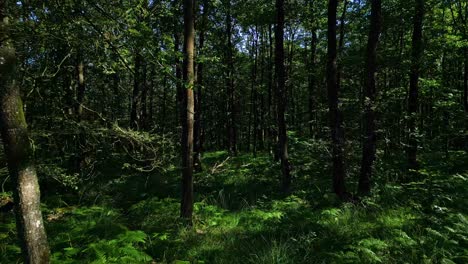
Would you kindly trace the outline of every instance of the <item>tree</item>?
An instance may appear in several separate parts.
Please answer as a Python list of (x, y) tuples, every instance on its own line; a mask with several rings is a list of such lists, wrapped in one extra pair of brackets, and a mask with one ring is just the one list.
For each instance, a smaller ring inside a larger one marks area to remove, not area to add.
[(328, 30), (327, 35), (328, 39), (327, 62), (327, 85), (329, 109), (330, 126), (332, 146), (333, 174), (333, 189), (340, 199), (345, 199), (346, 197), (344, 159), (344, 136), (342, 114), (339, 103), (339, 88), (338, 81), (337, 58), (336, 27), (337, 10), (338, 0), (329, 0), (328, 5)]
[[(311, 68), (308, 78), (308, 111), (309, 117), (308, 121), (309, 125), (309, 132), (310, 136), (315, 135), (316, 131), (314, 131), (314, 123), (317, 122), (315, 114), (316, 106), (316, 102), (317, 102), (315, 94), (315, 86), (316, 80), (315, 71)], [(315, 65), (317, 46), (317, 42), (318, 42), (316, 30), (314, 29), (312, 32), (312, 38), (311, 45), (310, 58), (307, 63), (310, 67), (314, 67)]]
[(231, 154), (236, 155), (237, 153), (237, 133), (238, 135), (237, 126), (238, 128), (237, 119), (237, 114), (236, 93), (234, 85), (234, 49), (232, 41), (232, 19), (231, 0), (227, 0), (226, 3), (227, 14), (226, 15), (226, 34), (227, 38), (226, 61), (227, 70), (226, 83), (228, 99), (228, 107), (227, 136), (228, 150)]
[(0, 28), (2, 29), (0, 33), (0, 58), (2, 62), (0, 65), (0, 107), (1, 133), (6, 157), (7, 157), (9, 172), (15, 185), (14, 194), (17, 228), (22, 247), (25, 263), (44, 264), (49, 262), (49, 250), (40, 205), (40, 193), (38, 180), (35, 167), (33, 160), (33, 152), (27, 129), (27, 125), (24, 114), (22, 101), (20, 95), (20, 90), (15, 80), (16, 74), (16, 52), (9, 35), (9, 25), (7, 13), (7, 1), (0, 1)]
[(372, 166), (375, 159), (376, 151), (375, 113), (376, 83), (377, 59), (377, 48), (381, 27), (382, 20), (381, 9), (381, 0), (371, 0), (371, 9), (370, 28), (367, 46), (366, 57), (366, 75), (364, 93), (365, 98), (364, 103), (364, 107), (363, 122), (364, 126), (363, 139), (363, 144), (360, 176), (359, 180), (358, 191), (363, 194), (368, 194), (371, 188), (370, 183), (372, 172)]
[[(195, 99), (195, 113), (194, 136), (194, 166), (196, 171), (200, 172), (203, 170), (201, 160), (201, 155), (203, 147), (202, 134), (202, 108), (203, 92), (204, 78), (203, 74), (204, 64), (202, 61), (198, 61), (197, 66), (197, 87)], [(198, 50), (201, 54), (203, 52), (205, 40), (205, 33), (208, 21), (209, 7), (209, 0), (204, 0), (202, 5), (203, 13), (200, 26), (199, 33), (199, 43)]]
[(181, 213), (181, 217), (185, 219), (190, 225), (192, 224), (193, 202), (194, 198), (193, 191), (193, 157), (194, 113), (194, 94), (193, 90), (195, 77), (194, 72), (194, 50), (195, 40), (194, 17), (194, 0), (184, 0), (184, 54), (183, 77), (185, 86), (182, 92), (182, 106), (181, 111), (182, 133), (182, 140), (181, 144), (182, 148), (182, 192)]
[(276, 91), (277, 113), (278, 137), (279, 151), (279, 155), (281, 163), (282, 177), (282, 190), (285, 192), (289, 192), (291, 183), (290, 166), (288, 152), (287, 129), (285, 119), (285, 113), (287, 101), (287, 93), (285, 85), (284, 47), (284, 22), (285, 18), (284, 9), (284, 0), (276, 0), (276, 14), (277, 18), (276, 22), (275, 43), (275, 67), (277, 83)]
[(418, 168), (417, 155), (417, 150), (418, 146), (417, 137), (416, 117), (419, 105), (418, 102), (418, 85), (423, 52), (423, 46), (422, 31), (424, 12), (424, 0), (415, 0), (415, 6), (413, 22), (412, 48), (411, 53), (411, 58), (410, 83), (408, 99), (408, 113), (409, 117), (408, 126), (408, 145), (407, 149), (408, 167), (411, 170), (415, 170)]

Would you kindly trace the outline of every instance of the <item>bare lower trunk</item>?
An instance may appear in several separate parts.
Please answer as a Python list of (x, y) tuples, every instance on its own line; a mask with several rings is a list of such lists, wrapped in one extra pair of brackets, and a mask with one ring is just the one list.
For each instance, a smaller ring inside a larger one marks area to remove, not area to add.
[(291, 183), (290, 166), (288, 152), (287, 129), (285, 119), (285, 113), (287, 101), (287, 93), (285, 85), (284, 47), (283, 41), (284, 33), (284, 0), (276, 0), (277, 21), (275, 39), (275, 58), (277, 85), (276, 93), (277, 101), (277, 107), (278, 115), (277, 119), (278, 123), (278, 135), (279, 155), (281, 163), (282, 177), (282, 182), (281, 187), (283, 192), (289, 192)]
[(228, 94), (228, 112), (227, 133), (228, 149), (231, 154), (237, 155), (237, 112), (236, 97), (234, 85), (234, 78), (233, 74), (234, 66), (234, 48), (232, 42), (232, 27), (231, 4), (231, 0), (227, 0), (226, 30), (227, 38), (227, 64), (228, 68), (227, 73), (226, 83)]
[(339, 107), (339, 86), (338, 82), (337, 57), (336, 32), (336, 16), (338, 1), (336, 0), (329, 0), (328, 7), (328, 32), (327, 77), (328, 97), (329, 105), (330, 125), (332, 145), (333, 175), (333, 189), (340, 199), (346, 199), (344, 158), (344, 136), (342, 114), (341, 110)]
[(315, 113), (315, 107), (316, 109), (315, 102), (316, 102), (315, 97), (315, 71), (311, 68), (315, 66), (315, 62), (317, 45), (317, 34), (314, 29), (312, 33), (311, 53), (311, 57), (309, 62), (307, 63), (311, 66), (309, 67), (308, 86), (308, 92), (309, 90), (308, 99), (308, 108), (309, 116), (308, 120), (309, 132), (310, 136), (312, 136), (316, 134), (314, 131)]
[(372, 0), (371, 5), (371, 23), (367, 47), (366, 76), (366, 83), (364, 93), (365, 98), (364, 103), (364, 113), (363, 117), (364, 121), (363, 148), (360, 174), (358, 190), (361, 194), (367, 194), (371, 191), (370, 181), (371, 183), (372, 168), (376, 154), (376, 143), (375, 120), (375, 110), (376, 86), (377, 48), (381, 26), (381, 0)]
[(193, 14), (194, 0), (184, 0), (184, 61), (183, 78), (186, 85), (182, 92), (182, 106), (181, 110), (182, 134), (182, 192), (181, 213), (181, 217), (186, 220), (188, 224), (192, 225), (193, 204), (194, 200), (193, 187), (193, 144), (194, 108), (194, 95), (193, 91), (194, 81), (194, 45), (195, 39), (194, 18)]
[(468, 113), (468, 64), (468, 48), (464, 48), (464, 80), (463, 99), (463, 103), (465, 111), (466, 112)]
[(418, 85), (420, 70), (420, 63), (422, 58), (423, 52), (422, 27), (424, 12), (424, 0), (416, 0), (415, 7), (414, 26), (412, 40), (412, 61), (410, 75), (410, 85), (408, 101), (408, 116), (409, 114), (408, 130), (409, 134), (408, 139), (407, 155), (408, 159), (408, 168), (411, 170), (417, 170), (418, 166), (417, 157), (417, 151), (418, 145), (416, 131), (417, 112), (419, 107), (418, 100)]
[[(201, 172), (203, 169), (201, 161), (201, 156), (203, 147), (202, 142), (202, 109), (203, 91), (202, 91), (204, 83), (204, 66), (203, 62), (198, 62), (197, 69), (197, 87), (195, 99), (195, 113), (194, 136), (194, 167), (197, 172)], [(208, 12), (209, 8), (207, 0), (203, 1), (203, 13), (201, 27), (199, 37), (199, 52), (203, 52), (205, 39), (205, 32), (208, 16)]]

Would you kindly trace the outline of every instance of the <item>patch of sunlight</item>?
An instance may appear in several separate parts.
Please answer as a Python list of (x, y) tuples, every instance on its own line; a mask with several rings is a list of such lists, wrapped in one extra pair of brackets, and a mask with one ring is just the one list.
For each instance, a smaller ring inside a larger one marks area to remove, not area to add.
[(401, 228), (406, 225), (409, 224), (413, 223), (413, 221), (418, 217), (408, 208), (401, 208), (397, 209), (392, 209), (384, 211), (377, 218), (377, 222), (384, 227), (389, 228)]

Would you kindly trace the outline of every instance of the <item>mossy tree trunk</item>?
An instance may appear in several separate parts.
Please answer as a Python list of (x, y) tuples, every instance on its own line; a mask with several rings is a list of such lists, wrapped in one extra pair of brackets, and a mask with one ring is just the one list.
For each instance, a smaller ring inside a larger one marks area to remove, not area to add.
[(31, 144), (28, 134), (19, 88), (15, 83), (16, 69), (16, 59), (15, 50), (8, 35), (8, 19), (6, 13), (7, 1), (0, 1), (0, 40), (0, 115), (1, 133), (10, 174), (16, 186), (14, 194), (18, 235), (22, 244), (22, 249), (25, 263), (32, 263), (36, 264), (49, 263), (49, 250), (40, 207), (40, 193), (38, 181), (33, 159), (33, 153)]

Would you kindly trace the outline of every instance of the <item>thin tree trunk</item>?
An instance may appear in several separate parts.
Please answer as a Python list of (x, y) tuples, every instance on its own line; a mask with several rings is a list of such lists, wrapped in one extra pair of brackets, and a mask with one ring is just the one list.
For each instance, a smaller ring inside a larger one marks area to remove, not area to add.
[(288, 98), (290, 99), (290, 108), (289, 108), (292, 113), (291, 113), (289, 122), (290, 122), (291, 127), (296, 128), (297, 128), (296, 123), (297, 110), (297, 106), (296, 101), (294, 95), (294, 88), (292, 75), (293, 71), (294, 48), (295, 35), (295, 31), (291, 28), (291, 32), (288, 33), (292, 36), (290, 42), (288, 46), (288, 61), (287, 65), (288, 65), (285, 77), (287, 85), (286, 91), (290, 93), (289, 94)]
[(376, 83), (377, 59), (377, 49), (381, 27), (381, 22), (382, 18), (381, 11), (381, 0), (371, 0), (371, 9), (370, 28), (367, 46), (366, 75), (366, 83), (364, 93), (365, 98), (364, 103), (364, 110), (363, 121), (364, 125), (363, 144), (361, 167), (358, 189), (359, 193), (364, 194), (370, 193), (371, 188), (370, 184), (371, 182), (372, 168), (376, 153), (375, 113)]
[(163, 81), (163, 88), (162, 86), (163, 92), (163, 97), (161, 105), (161, 119), (160, 117), (161, 123), (161, 134), (164, 135), (166, 131), (165, 130), (167, 123), (167, 100), (167, 76), (164, 76)]
[(268, 121), (269, 141), (268, 139), (269, 150), (273, 150), (274, 156), (276, 161), (277, 151), (277, 145), (272, 143), (277, 141), (276, 138), (276, 133), (274, 128), (273, 123), (275, 123), (276, 117), (275, 105), (273, 101), (273, 87), (274, 83), (273, 56), (273, 41), (272, 26), (270, 23), (268, 26), (269, 51), (268, 64), (269, 65), (268, 70)]
[(279, 154), (281, 162), (282, 176), (282, 182), (281, 187), (283, 192), (289, 192), (291, 183), (290, 166), (288, 154), (287, 129), (285, 119), (285, 112), (287, 101), (287, 93), (285, 85), (284, 47), (284, 21), (285, 17), (284, 12), (284, 0), (276, 0), (276, 11), (277, 13), (275, 41), (275, 65), (277, 84), (276, 95), (277, 99), (278, 123), (278, 132)]
[(464, 53), (464, 80), (463, 99), (463, 103), (465, 111), (466, 112), (468, 113), (468, 48), (465, 47), (463, 51)]
[(251, 100), (251, 107), (253, 114), (253, 127), (252, 131), (253, 139), (253, 154), (256, 155), (257, 149), (257, 145), (258, 125), (259, 127), (258, 120), (257, 98), (258, 94), (257, 87), (258, 53), (258, 34), (257, 27), (255, 27), (253, 35), (252, 51), (252, 55), (254, 58), (254, 62), (252, 72), (252, 81), (251, 86), (252, 84), (251, 91), (252, 95)]
[[(260, 117), (259, 139), (258, 137), (259, 144), (259, 148), (260, 150), (264, 150), (264, 144), (267, 128), (266, 130), (265, 121), (265, 98), (263, 90), (260, 95), (260, 109), (259, 113)], [(263, 87), (265, 76), (265, 36), (263, 27), (260, 28), (261, 39), (259, 55), (260, 59), (260, 65), (261, 69), (260, 72), (260, 83), (261, 87)]]
[(150, 75), (150, 80), (149, 93), (148, 97), (149, 101), (148, 115), (147, 122), (147, 128), (153, 128), (154, 124), (154, 96), (155, 90), (157, 90), (155, 78), (155, 67), (153, 64)]
[(236, 104), (234, 82), (233, 69), (234, 65), (233, 58), (232, 30), (231, 2), (231, 0), (227, 0), (226, 30), (227, 38), (227, 76), (226, 80), (228, 95), (228, 125), (227, 129), (228, 139), (228, 149), (231, 154), (236, 155), (237, 153), (237, 109)]
[(195, 77), (194, 74), (194, 46), (195, 40), (194, 17), (194, 0), (184, 0), (184, 61), (183, 78), (186, 86), (182, 93), (183, 93), (182, 98), (183, 106), (181, 114), (182, 128), (182, 140), (181, 144), (182, 148), (182, 192), (181, 213), (181, 217), (186, 220), (189, 225), (192, 225), (193, 204), (194, 200), (193, 187), (193, 142), (194, 110), (194, 95), (193, 90)]
[(308, 122), (309, 128), (309, 133), (312, 138), (315, 134), (314, 130), (315, 112), (315, 94), (314, 96), (315, 88), (315, 72), (313, 68), (315, 67), (316, 54), (317, 46), (317, 34), (315, 30), (312, 33), (311, 52), (311, 56), (310, 60), (308, 64), (310, 65), (309, 69), (308, 88), (309, 93), (308, 102), (309, 118)]
[(141, 66), (142, 66), (141, 87), (141, 95), (139, 105), (140, 103), (140, 110), (139, 108), (140, 117), (138, 121), (138, 125), (142, 130), (146, 130), (147, 128), (148, 111), (147, 107), (148, 107), (147, 101), (148, 97), (148, 93), (147, 74), (147, 63), (143, 62)]
[(140, 117), (138, 112), (141, 94), (140, 83), (140, 73), (142, 61), (142, 57), (140, 52), (138, 50), (135, 54), (134, 59), (135, 66), (134, 75), (134, 85), (132, 95), (131, 105), (130, 126), (133, 129), (139, 129), (139, 121)]
[[(77, 56), (76, 77), (77, 75), (77, 93), (75, 105), (75, 118), (78, 123), (82, 122), (83, 114), (83, 108), (85, 93), (86, 86), (85, 81), (85, 69), (83, 59), (83, 54), (81, 49), (79, 49)], [(83, 127), (79, 127), (77, 134), (77, 138), (75, 141), (76, 148), (75, 151), (76, 151), (73, 162), (74, 172), (81, 174), (83, 167), (84, 162), (86, 157), (85, 158), (84, 146), (86, 145), (85, 130)]]
[(119, 111), (121, 107), (121, 98), (119, 86), (120, 82), (120, 78), (118, 73), (114, 73), (112, 76), (112, 88), (113, 92), (112, 99), (112, 105), (111, 110), (112, 120), (115, 121), (118, 119), (120, 111)]
[(418, 106), (419, 108), (418, 99), (418, 85), (421, 61), (423, 54), (423, 50), (422, 29), (424, 13), (424, 0), (415, 0), (414, 25), (412, 40), (412, 61), (410, 75), (410, 83), (408, 103), (408, 113), (409, 117), (408, 128), (409, 133), (408, 138), (409, 140), (407, 149), (408, 167), (411, 170), (417, 170), (418, 166), (417, 157), (417, 151), (418, 145), (416, 131), (416, 125)]
[(83, 112), (83, 105), (85, 93), (86, 85), (85, 87), (84, 72), (84, 65), (81, 50), (78, 54), (77, 74), (78, 78), (77, 94), (75, 106), (75, 112), (76, 118), (78, 122), (81, 121), (82, 116)]
[(24, 262), (30, 264), (44, 264), (49, 263), (49, 249), (40, 206), (40, 193), (38, 180), (33, 160), (33, 152), (30, 140), (28, 134), (22, 101), (20, 95), (20, 90), (15, 81), (16, 75), (16, 56), (14, 47), (11, 45), (8, 33), (9, 24), (6, 18), (6, 11), (7, 5), (5, 1), (0, 1), (0, 26), (2, 30), (0, 33), (0, 56), (3, 60), (0, 66), (0, 108), (1, 134), (8, 165), (9, 172), (15, 186), (14, 193), (14, 198), (18, 236), (21, 242), (24, 258)]
[(336, 23), (336, 16), (338, 0), (329, 0), (328, 5), (328, 41), (327, 64), (327, 76), (328, 98), (329, 104), (330, 124), (332, 147), (333, 171), (333, 189), (340, 199), (346, 199), (345, 179), (344, 156), (344, 133), (342, 123), (343, 123), (341, 110), (339, 107), (339, 92), (337, 62)]
[[(345, 28), (346, 14), (347, 12), (348, 0), (344, 0), (343, 3), (343, 7), (342, 14), (340, 18), (339, 38), (338, 45), (338, 52), (337, 56), (341, 56), (343, 51), (344, 46)], [(338, 90), (341, 90), (342, 68), (343, 68), (341, 63), (337, 65), (337, 80)]]
[[(203, 169), (201, 161), (202, 145), (201, 135), (202, 129), (202, 103), (203, 95), (202, 91), (204, 83), (204, 78), (203, 74), (204, 66), (203, 62), (198, 62), (197, 67), (197, 89), (195, 99), (195, 113), (194, 136), (194, 167), (197, 172), (201, 172)], [(200, 53), (204, 52), (205, 32), (207, 23), (208, 15), (208, 1), (204, 0), (203, 5), (203, 10), (202, 21), (200, 29), (199, 38), (199, 51)]]

